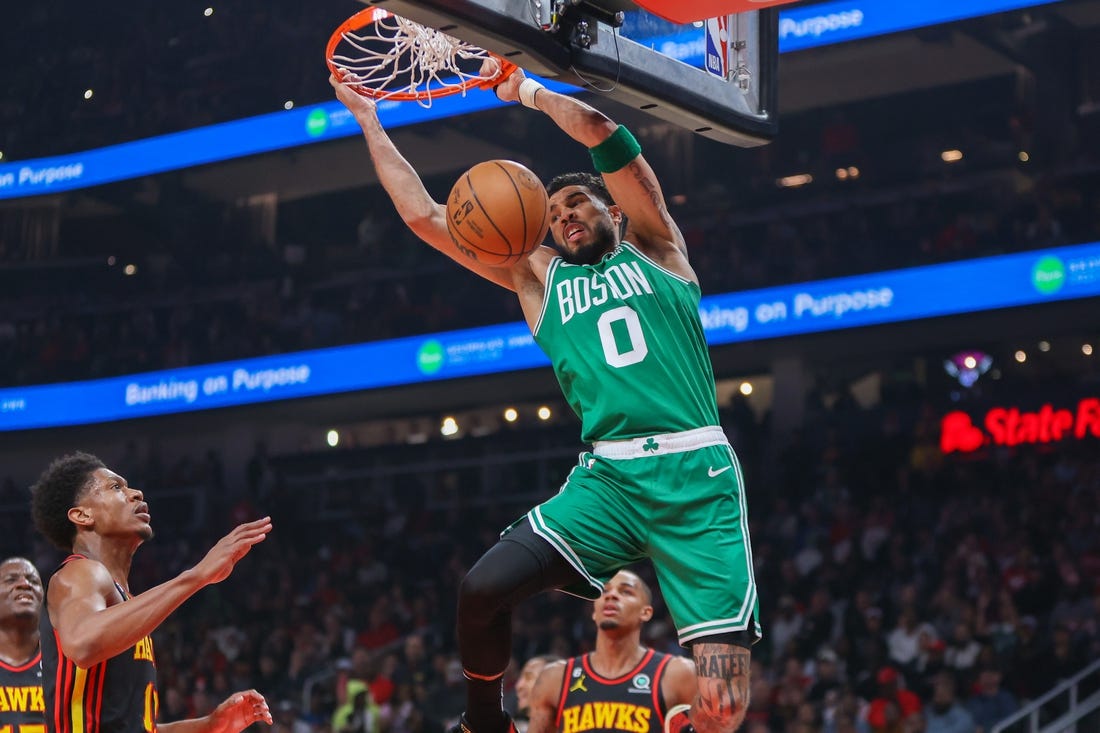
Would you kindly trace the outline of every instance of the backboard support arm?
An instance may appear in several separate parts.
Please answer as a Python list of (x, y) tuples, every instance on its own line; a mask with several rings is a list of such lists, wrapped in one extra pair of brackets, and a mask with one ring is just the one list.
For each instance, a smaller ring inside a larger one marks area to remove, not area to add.
[[(585, 6), (565, 3), (565, 21), (555, 31), (543, 30), (530, 0), (362, 0), (424, 25), (428, 25), (500, 55), (533, 73), (594, 92), (714, 140), (743, 147), (764, 145), (776, 135), (776, 82), (774, 73), (755, 73), (756, 83), (749, 94), (736, 85), (621, 36), (596, 13), (585, 14)], [(754, 36), (758, 68), (773, 64), (777, 53), (774, 10), (766, 9), (743, 15), (750, 22), (739, 24)], [(590, 36), (586, 46), (580, 35)]]

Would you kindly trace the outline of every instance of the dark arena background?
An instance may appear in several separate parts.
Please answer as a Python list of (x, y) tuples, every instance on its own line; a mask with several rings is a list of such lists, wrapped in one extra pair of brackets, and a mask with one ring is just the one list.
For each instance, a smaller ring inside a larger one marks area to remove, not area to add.
[[(255, 686), (272, 703), (278, 733), (352, 733), (333, 724), (351, 680), (369, 685), (372, 715), (353, 733), (438, 733), (455, 722), (466, 700), (454, 636), (456, 588), (465, 571), (511, 522), (556, 491), (581, 450), (578, 426), (511, 295), (415, 241), (378, 183), (358, 129), (331, 94), (323, 50), (332, 29), (361, 6), (353, 2), (121, 1), (110, 3), (27, 3), (6, 19), (0, 71), (0, 553), (31, 557), (46, 578), (60, 559), (30, 524), (27, 489), (55, 455), (90, 450), (146, 493), (157, 537), (137, 554), (131, 583), (137, 593), (187, 568), (234, 523), (270, 513), (276, 530), (225, 582), (195, 595), (155, 634), (162, 721), (207, 713), (228, 691)], [(766, 146), (729, 146), (583, 90), (578, 94), (633, 128), (682, 230), (700, 283), (724, 427), (743, 464), (764, 638), (753, 649), (748, 733), (1100, 731), (1100, 296), (1100, 0), (832, 1), (778, 7), (777, 135)], [(414, 101), (391, 105), (382, 119), (438, 201), (471, 164), (501, 158), (520, 161), (543, 179), (592, 164), (546, 117), (479, 92), (422, 110)], [(515, 671), (534, 654), (574, 655), (591, 648), (595, 634), (586, 603), (551, 592), (519, 606), (504, 703), (514, 709)], [(683, 653), (660, 599), (643, 639), (657, 649)], [(917, 699), (884, 722), (870, 713), (898, 684)], [(624, 28), (663, 37), (673, 31), (629, 12)], [(966, 714), (945, 728), (952, 698)]]

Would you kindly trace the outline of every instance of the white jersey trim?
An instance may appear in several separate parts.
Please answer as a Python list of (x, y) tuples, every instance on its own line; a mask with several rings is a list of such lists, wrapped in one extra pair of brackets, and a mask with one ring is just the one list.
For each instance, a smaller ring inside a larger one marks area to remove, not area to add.
[(697, 450), (704, 447), (729, 444), (721, 426), (706, 426), (700, 428), (674, 433), (659, 434), (630, 439), (598, 441), (594, 442), (592, 452), (597, 456), (610, 459), (636, 459)]
[[(574, 549), (559, 535), (547, 526), (541, 514), (541, 504), (528, 512), (527, 518), (534, 532), (550, 544), (566, 562), (572, 566), (582, 578), (592, 586), (599, 595), (603, 593), (603, 583), (590, 574), (585, 567), (583, 562)], [(563, 591), (568, 594), (588, 600), (593, 600), (570, 591)]]
[(553, 275), (558, 267), (562, 264), (563, 260), (560, 256), (555, 256), (550, 262), (547, 268), (545, 276), (543, 299), (542, 309), (534, 328), (532, 330), (532, 335), (537, 336), (540, 330), (548, 308), (550, 301), (551, 290)]

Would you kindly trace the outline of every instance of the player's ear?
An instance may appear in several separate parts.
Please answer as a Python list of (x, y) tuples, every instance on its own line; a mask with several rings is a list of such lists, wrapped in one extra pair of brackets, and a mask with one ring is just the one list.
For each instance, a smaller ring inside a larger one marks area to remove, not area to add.
[(612, 219), (614, 227), (617, 232), (620, 239), (626, 239), (628, 230), (628, 220), (625, 214), (618, 205), (613, 205), (608, 208), (608, 212)]
[(648, 622), (653, 616), (654, 610), (652, 606), (648, 605), (642, 608), (640, 614), (640, 619), (644, 622)]
[(93, 519), (91, 513), (87, 508), (80, 506), (69, 508), (67, 514), (69, 521), (78, 526), (90, 527), (93, 523)]

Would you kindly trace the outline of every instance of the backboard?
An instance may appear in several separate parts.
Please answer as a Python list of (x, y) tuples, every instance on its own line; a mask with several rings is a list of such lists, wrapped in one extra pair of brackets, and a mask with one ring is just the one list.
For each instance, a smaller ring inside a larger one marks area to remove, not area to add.
[[(680, 25), (642, 10), (631, 0), (360, 0), (499, 54), (535, 75), (586, 89), (717, 141), (749, 148), (767, 143), (776, 134), (777, 10), (766, 8)], [(722, 0), (726, 7), (735, 7), (741, 0)]]

